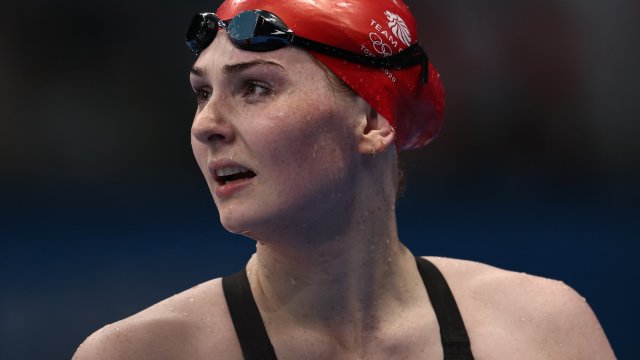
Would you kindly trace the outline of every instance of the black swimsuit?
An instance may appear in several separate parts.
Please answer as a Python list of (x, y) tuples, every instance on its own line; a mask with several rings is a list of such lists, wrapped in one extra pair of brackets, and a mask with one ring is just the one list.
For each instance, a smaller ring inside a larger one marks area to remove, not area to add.
[[(222, 284), (225, 297), (245, 360), (261, 359), (262, 360), (277, 359), (274, 349), (270, 341), (249, 285), (245, 269), (233, 275), (222, 278)], [(422, 278), (440, 327), (440, 331), (445, 360), (473, 360), (468, 335), (458, 308), (450, 289), (440, 271), (430, 262), (420, 257), (416, 257), (417, 266)]]

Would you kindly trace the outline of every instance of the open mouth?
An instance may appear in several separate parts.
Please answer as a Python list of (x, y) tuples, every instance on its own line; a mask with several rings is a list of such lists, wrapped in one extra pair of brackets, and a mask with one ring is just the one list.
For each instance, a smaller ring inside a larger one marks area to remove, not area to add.
[(241, 167), (225, 167), (227, 168), (222, 168), (215, 171), (215, 177), (217, 182), (221, 185), (225, 185), (231, 182), (236, 181), (253, 178), (257, 175), (252, 171), (248, 169)]

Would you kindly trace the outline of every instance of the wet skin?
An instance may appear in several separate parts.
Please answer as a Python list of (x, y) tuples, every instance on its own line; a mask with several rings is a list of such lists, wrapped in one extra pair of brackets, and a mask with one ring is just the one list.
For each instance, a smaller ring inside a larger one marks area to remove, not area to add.
[[(192, 130), (192, 150), (209, 186), (223, 226), (231, 232), (240, 233), (259, 241), (256, 252), (247, 265), (251, 288), (279, 359), (387, 359), (391, 358), (443, 359), (438, 325), (411, 253), (398, 240), (395, 217), (395, 154), (392, 128), (359, 98), (336, 93), (324, 73), (305, 53), (292, 47), (269, 53), (247, 53), (234, 48), (224, 36), (218, 36), (196, 61), (191, 81), (199, 99)], [(441, 269), (455, 296), (466, 324), (476, 359), (610, 359), (615, 358), (603, 332), (585, 300), (561, 282), (508, 271), (473, 262), (441, 258), (429, 258)], [(242, 355), (222, 292), (219, 278), (187, 290), (126, 319), (107, 326), (91, 335), (78, 350), (74, 359), (242, 359)], [(248, 177), (223, 185), (215, 171), (225, 167), (251, 170)], [(371, 145), (381, 150), (374, 159), (369, 154)]]
[[(257, 238), (282, 237), (295, 224), (310, 226), (310, 219), (325, 226), (333, 213), (340, 212), (346, 202), (339, 197), (340, 190), (353, 187), (353, 169), (349, 166), (356, 157), (356, 110), (365, 106), (361, 100), (336, 95), (327, 82), (325, 74), (321, 71), (308, 71), (309, 65), (314, 66), (306, 53), (292, 49), (263, 54), (239, 51), (227, 43), (223, 46), (211, 45), (219, 52), (205, 51), (193, 67), (203, 70), (201, 76), (192, 74), (191, 81), (200, 99), (192, 130), (192, 145), (195, 157), (207, 181), (219, 212), (222, 225), (231, 232), (242, 233)], [(250, 169), (257, 174), (242, 190), (223, 197), (215, 192), (219, 187), (209, 169), (211, 162), (232, 161)], [(344, 136), (347, 131), (354, 133), (352, 137)]]

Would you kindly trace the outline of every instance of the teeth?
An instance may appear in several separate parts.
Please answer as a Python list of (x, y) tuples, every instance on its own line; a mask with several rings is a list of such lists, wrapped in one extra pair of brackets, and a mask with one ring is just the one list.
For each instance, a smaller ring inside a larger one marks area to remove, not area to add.
[(246, 172), (250, 171), (249, 170), (245, 168), (237, 167), (227, 167), (229, 168), (224, 168), (216, 170), (215, 172), (218, 177), (228, 176)]

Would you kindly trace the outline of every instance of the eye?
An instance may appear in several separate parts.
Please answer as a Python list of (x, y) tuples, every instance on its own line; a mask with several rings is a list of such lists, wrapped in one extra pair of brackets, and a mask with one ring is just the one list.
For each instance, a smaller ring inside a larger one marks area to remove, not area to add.
[(273, 91), (271, 87), (266, 83), (260, 81), (252, 80), (248, 80), (243, 83), (242, 88), (242, 96), (250, 98), (255, 97), (263, 97), (271, 95)]
[(197, 104), (197, 105), (199, 109), (203, 107), (208, 101), (211, 95), (211, 91), (209, 89), (203, 88), (195, 88), (194, 91)]

